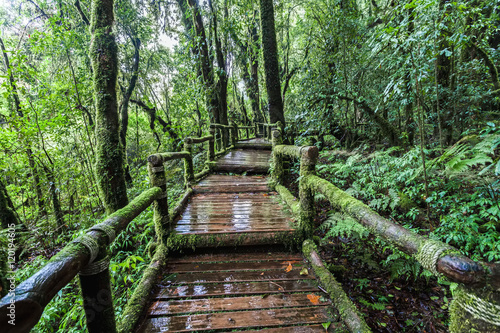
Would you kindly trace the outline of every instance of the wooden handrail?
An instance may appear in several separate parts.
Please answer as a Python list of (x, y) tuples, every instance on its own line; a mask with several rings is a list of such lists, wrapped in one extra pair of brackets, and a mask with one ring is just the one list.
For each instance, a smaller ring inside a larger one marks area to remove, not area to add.
[[(353, 217), (375, 235), (396, 246), (406, 253), (412, 256), (427, 269), (436, 276), (443, 276), (453, 282), (459, 283), (459, 287), (453, 291), (454, 300), (449, 309), (452, 309), (450, 331), (456, 333), (474, 330), (480, 332), (490, 332), (497, 329), (500, 324), (500, 294), (500, 263), (493, 263), (477, 262), (463, 255), (456, 249), (442, 242), (414, 233), (407, 229), (382, 217), (362, 202), (352, 197), (326, 180), (316, 176), (314, 171), (317, 158), (317, 147), (299, 147), (287, 145), (281, 145), (281, 134), (280, 130), (273, 130), (273, 154), (274, 166), (271, 185), (275, 188), (299, 217), (299, 224), (306, 234), (310, 234), (311, 217), (314, 213), (313, 193), (321, 193), (329, 200), (332, 206)], [(283, 167), (283, 156), (300, 157), (299, 195), (300, 199), (297, 206), (297, 199), (282, 185), (286, 170)]]
[[(42, 314), (45, 307), (57, 293), (73, 279), (89, 262), (91, 254), (88, 248), (81, 243), (73, 241), (67, 245), (44, 266), (33, 275), (15, 288), (15, 326), (8, 324), (10, 308), (12, 297), (6, 296), (0, 300), (0, 328), (7, 330), (1, 332), (26, 332), (35, 326)], [(117, 211), (108, 217), (101, 223), (88, 230), (85, 235), (97, 243), (99, 247), (110, 245), (111, 241), (106, 233), (100, 230), (111, 230), (116, 236), (127, 227), (129, 223), (150, 205), (163, 191), (156, 187), (145, 191), (123, 208)]]

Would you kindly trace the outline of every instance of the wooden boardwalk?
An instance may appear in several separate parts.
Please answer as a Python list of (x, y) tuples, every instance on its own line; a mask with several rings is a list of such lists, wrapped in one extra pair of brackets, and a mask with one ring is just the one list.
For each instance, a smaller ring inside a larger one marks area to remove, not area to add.
[[(319, 288), (316, 280), (300, 254), (287, 253), (270, 246), (242, 249), (233, 247), (220, 250), (216, 253), (192, 254), (170, 258), (151, 299), (149, 307), (137, 332), (202, 332), (206, 331), (221, 332), (326, 332), (322, 324), (331, 323), (328, 333), (342, 329), (338, 316), (326, 294)], [(252, 233), (263, 238), (269, 234), (294, 231), (294, 221), (281, 203), (278, 194), (269, 190), (266, 175), (211, 175), (193, 187), (194, 194), (176, 221), (175, 231), (180, 234), (211, 235), (244, 234)], [(232, 151), (218, 161), (218, 165), (240, 171), (247, 165), (265, 174), (269, 166), (270, 151), (259, 149)]]
[(248, 329), (270, 332), (326, 332), (321, 324), (336, 321), (337, 314), (331, 312), (331, 304), (326, 295), (319, 289), (315, 280), (309, 273), (302, 256), (279, 252), (265, 253), (203, 255), (190, 255), (170, 260), (162, 281), (155, 292), (145, 320), (139, 328), (137, 332), (179, 332), (228, 331)]

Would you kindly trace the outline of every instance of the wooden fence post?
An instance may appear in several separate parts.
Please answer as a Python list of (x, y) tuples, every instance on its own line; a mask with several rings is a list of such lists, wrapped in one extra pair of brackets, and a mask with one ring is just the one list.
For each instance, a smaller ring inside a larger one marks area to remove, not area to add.
[(315, 214), (314, 199), (314, 194), (311, 189), (306, 186), (305, 178), (309, 175), (315, 175), (315, 168), (319, 154), (318, 148), (314, 146), (301, 147), (300, 157), (300, 172), (299, 189), (300, 211), (300, 228), (304, 231), (305, 235), (311, 237), (314, 227), (314, 218)]
[(238, 129), (237, 124), (233, 122), (231, 126), (230, 131), (231, 144), (234, 148), (236, 145), (237, 140), (238, 142)]
[(191, 186), (194, 181), (194, 173), (193, 160), (192, 156), (193, 152), (192, 145), (193, 147), (193, 142), (192, 138), (188, 137), (186, 137), (184, 143), (184, 150), (188, 152), (189, 152), (189, 156), (185, 158), (184, 159), (184, 171), (185, 187), (187, 188)]
[(158, 199), (153, 202), (154, 219), (155, 225), (155, 230), (158, 240), (165, 243), (170, 232), (170, 222), (168, 210), (168, 201), (166, 183), (166, 178), (163, 161), (160, 161), (153, 164), (148, 157), (148, 170), (150, 181), (151, 187), (160, 187), (163, 191), (163, 195)]
[(283, 159), (281, 155), (276, 152), (275, 147), (278, 145), (282, 144), (281, 132), (278, 128), (273, 131), (272, 148), (273, 164), (272, 173), (272, 179), (274, 183), (272, 187), (274, 187), (278, 184), (282, 184), (284, 176)]
[(215, 159), (215, 132), (216, 130), (214, 126), (210, 124), (209, 133), (212, 137), (209, 141), (208, 157), (208, 161), (212, 163)]
[(87, 233), (74, 241), (84, 245), (90, 252), (90, 259), (88, 264), (79, 273), (79, 277), (84, 305), (88, 332), (93, 333), (104, 333), (108, 332), (112, 333), (116, 333), (116, 323), (115, 321), (109, 270), (109, 258), (106, 244), (100, 246), (94, 238)]

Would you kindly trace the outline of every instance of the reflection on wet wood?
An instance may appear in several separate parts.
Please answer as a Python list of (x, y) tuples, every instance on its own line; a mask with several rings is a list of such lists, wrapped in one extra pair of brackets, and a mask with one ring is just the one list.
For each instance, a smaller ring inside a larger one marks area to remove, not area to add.
[[(250, 232), (269, 232), (293, 230), (293, 221), (278, 200), (276, 192), (246, 193), (217, 193), (220, 187), (210, 187), (214, 184), (220, 184), (218, 176), (211, 176), (202, 182), (208, 193), (194, 195), (190, 200), (183, 213), (177, 218), (175, 230), (179, 233), (187, 234)], [(243, 180), (248, 177), (237, 176), (235, 183), (251, 183)], [(228, 177), (222, 181), (228, 184), (233, 184)], [(225, 191), (233, 190), (231, 186), (226, 186)], [(257, 182), (262, 183), (263, 178), (257, 178)], [(268, 186), (264, 185), (266, 192)]]
[(268, 270), (254, 271), (232, 272), (211, 272), (200, 274), (198, 272), (194, 274), (188, 273), (178, 273), (169, 281), (174, 284), (188, 284), (207, 283), (228, 282), (247, 282), (269, 280), (273, 281), (276, 280), (299, 280), (305, 278), (299, 274), (300, 270), (296, 269), (286, 273), (285, 270)]
[[(278, 294), (276, 295), (269, 295), (263, 298), (262, 296), (237, 297), (217, 298), (210, 298), (190, 300), (182, 300), (160, 301), (155, 302), (150, 308), (148, 312), (150, 316), (158, 316), (165, 315), (169, 316), (182, 314), (227, 311), (234, 311), (252, 309), (301, 307), (307, 307), (312, 305), (310, 299), (307, 298), (307, 294)], [(327, 305), (330, 303), (326, 299), (323, 301), (319, 301), (318, 305)]]
[(240, 173), (244, 172), (253, 173), (267, 173), (269, 169), (269, 161), (271, 157), (271, 150), (260, 150), (239, 149), (231, 151), (216, 161), (215, 171)]
[(203, 192), (216, 193), (241, 192), (266, 192), (270, 190), (267, 185), (268, 179), (263, 176), (235, 176), (215, 175), (211, 175), (193, 187), (196, 193), (205, 193)]
[(189, 297), (190, 299), (199, 298), (227, 296), (246, 295), (262, 295), (287, 293), (308, 292), (318, 292), (319, 290), (314, 280), (294, 280), (292, 281), (282, 281), (272, 282), (268, 281), (262, 282), (231, 283), (201, 284), (195, 284), (179, 286), (168, 286), (164, 287), (154, 294), (154, 299), (159, 300), (177, 299)]
[(207, 254), (197, 254), (184, 257), (178, 258), (169, 259), (169, 263), (190, 263), (197, 262), (195, 263), (206, 262), (220, 262), (233, 261), (237, 262), (258, 261), (283, 261), (287, 260), (298, 261), (304, 260), (303, 259), (302, 255), (279, 252), (268, 252), (266, 253), (233, 253), (215, 254), (211, 253)]
[[(282, 327), (267, 329), (251, 330), (239, 331), (232, 331), (232, 333), (257, 333), (255, 332), (264, 333), (324, 333), (326, 332), (325, 328), (321, 325), (307, 325), (305, 326), (290, 326)], [(342, 324), (338, 323), (331, 323), (327, 332), (334, 332), (335, 329), (342, 328)], [(346, 332), (349, 330), (342, 330), (339, 332)]]
[(317, 307), (271, 309), (254, 311), (226, 312), (180, 316), (158, 317), (148, 319), (145, 323), (143, 332), (163, 332), (167, 331), (178, 332), (205, 331), (223, 329), (246, 328), (268, 326), (294, 325), (308, 323), (323, 323), (329, 320), (325, 305)]
[(326, 310), (331, 304), (317, 285), (314, 277), (310, 275), (302, 256), (280, 252), (252, 253), (238, 254), (234, 253), (189, 255), (169, 261), (148, 309), (147, 315), (137, 332), (155, 332), (164, 331), (181, 332), (219, 330), (223, 331), (252, 328), (261, 330), (266, 328), (293, 327), (299, 325), (314, 325), (307, 329), (296, 327), (289, 332), (317, 332), (315, 324), (334, 321)]
[(185, 263), (169, 264), (169, 272), (175, 273), (201, 271), (238, 271), (259, 270), (286, 269), (290, 265), (298, 265), (302, 266), (302, 260), (298, 261), (288, 260), (280, 261), (250, 262), (239, 262), (217, 263)]

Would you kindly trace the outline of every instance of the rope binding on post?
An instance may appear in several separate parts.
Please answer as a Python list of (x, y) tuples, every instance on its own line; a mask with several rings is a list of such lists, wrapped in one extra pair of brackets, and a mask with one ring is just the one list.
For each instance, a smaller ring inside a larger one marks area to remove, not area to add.
[(102, 224), (102, 223), (89, 228), (88, 231), (99, 231), (103, 232), (107, 235), (109, 242), (108, 244), (111, 244), (114, 240), (116, 238), (116, 234), (114, 228), (106, 224)]
[(446, 254), (453, 252), (454, 253), (459, 253), (456, 249), (441, 242), (435, 240), (429, 239), (422, 244), (419, 248), (417, 253), (416, 253), (415, 257), (420, 263), (424, 268), (428, 270), (435, 275), (438, 276), (441, 274), (436, 269), (437, 262), (444, 254), (446, 251)]
[(88, 276), (97, 274), (102, 272), (109, 268), (110, 258), (111, 257), (107, 256), (106, 257), (96, 262), (89, 263), (89, 264), (82, 269), (80, 270), (79, 275), (84, 276)]
[(90, 257), (89, 264), (93, 262), (97, 257), (99, 252), (99, 245), (96, 240), (91, 237), (90, 235), (86, 234), (81, 236), (74, 240), (72, 241), (75, 243), (79, 243), (83, 245), (88, 249), (90, 253)]

